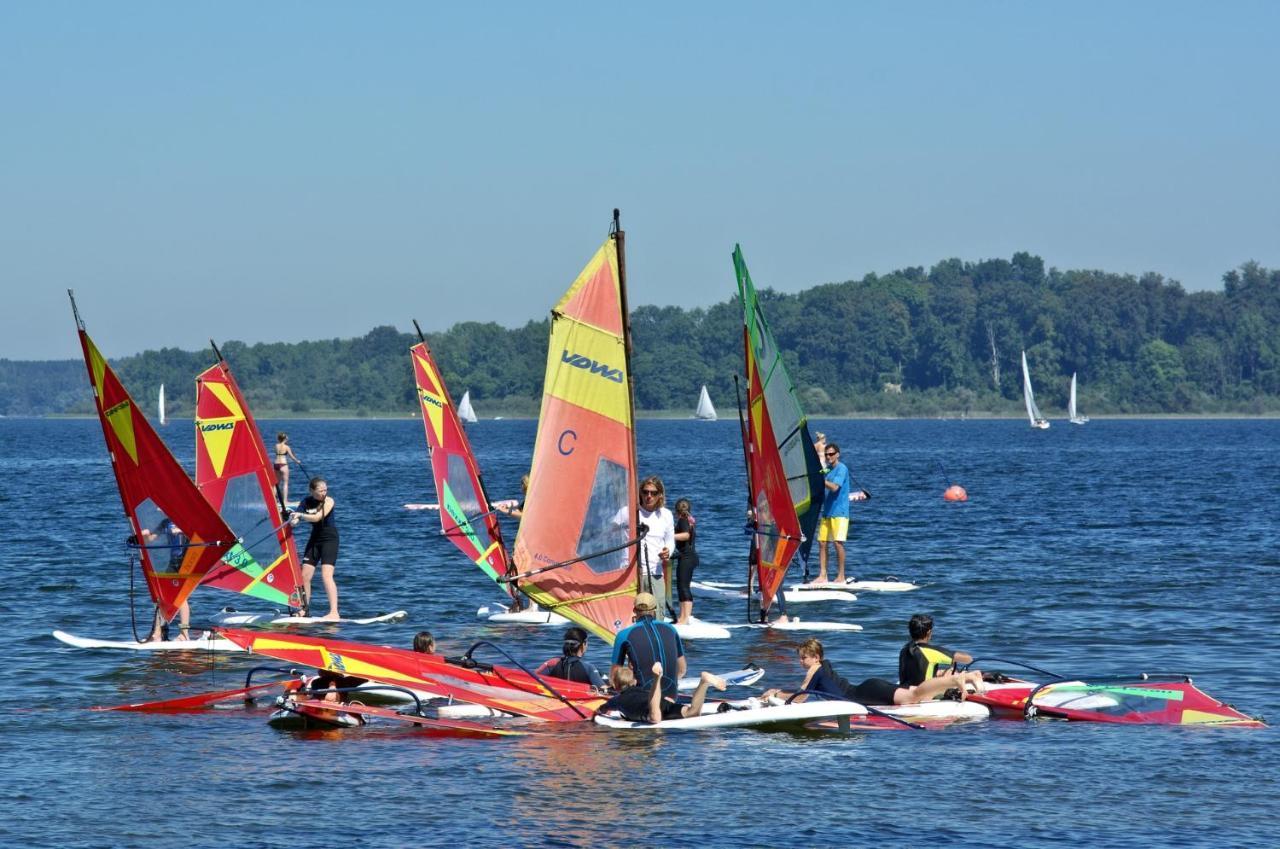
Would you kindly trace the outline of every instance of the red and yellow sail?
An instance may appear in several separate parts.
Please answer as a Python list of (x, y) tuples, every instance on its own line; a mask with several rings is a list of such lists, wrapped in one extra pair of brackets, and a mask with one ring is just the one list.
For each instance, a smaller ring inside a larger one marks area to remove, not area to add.
[(629, 623), (637, 582), (634, 545), (637, 508), (634, 426), (627, 345), (628, 331), (619, 257), (619, 232), (604, 243), (553, 309), (543, 396), (529, 488), (514, 552), (516, 562), (522, 590), (537, 602), (574, 621), (611, 643), (617, 631)]
[[(96, 405), (124, 509), (131, 524), (133, 537), (139, 542), (140, 561), (150, 594), (165, 621), (170, 620), (206, 575), (236, 543), (235, 535), (204, 497), (158, 435), (87, 334), (71, 300)], [(179, 545), (170, 529), (181, 532)]]
[(275, 495), (276, 479), (262, 437), (227, 363), (219, 356), (219, 361), (197, 377), (196, 426), (196, 483), (205, 498), (243, 541), (226, 554), (222, 563), (209, 571), (203, 583), (297, 609), (302, 604), (302, 572), (291, 527), (284, 521)]
[(744, 347), (747, 384), (748, 427), (746, 452), (756, 531), (755, 542), (762, 611), (768, 610), (796, 553), (807, 558), (819, 519), (823, 497), (823, 474), (805, 417), (775, 341), (762, 313), (740, 246), (735, 246), (733, 258), (744, 316)]
[[(510, 570), (508, 557), (497, 518), (492, 511), (482, 483), (479, 469), (462, 424), (427, 344), (424, 340), (410, 349), (420, 408), (440, 510), (442, 529), (446, 537), (487, 575), (497, 581), (508, 576)], [(501, 584), (514, 597), (515, 589), (509, 584)]]

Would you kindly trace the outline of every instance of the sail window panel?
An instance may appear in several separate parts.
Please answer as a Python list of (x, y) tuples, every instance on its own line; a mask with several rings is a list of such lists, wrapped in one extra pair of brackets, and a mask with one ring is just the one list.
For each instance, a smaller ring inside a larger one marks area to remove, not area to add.
[(180, 567), (187, 548), (188, 539), (177, 525), (155, 503), (151, 498), (143, 500), (134, 511), (143, 534), (138, 540), (139, 545), (145, 548), (144, 556), (149, 560), (153, 571), (162, 572), (171, 571), (176, 572)]
[(781, 532), (774, 518), (765, 493), (762, 489), (758, 494), (755, 505), (756, 521), (756, 528), (758, 535), (759, 557), (760, 563), (774, 563), (781, 540)]
[[(448, 503), (448, 499), (442, 492), (440, 496), (442, 508), (449, 510), (451, 516), (460, 528), (471, 530), (481, 542), (480, 548), (483, 552), (494, 542), (486, 522), (477, 519), (482, 513), (479, 495), (473, 486), (473, 478), (465, 456), (461, 454), (449, 454), (444, 484), (453, 500), (453, 505)], [(456, 506), (459, 513), (455, 514), (452, 509)]]
[(242, 545), (258, 564), (265, 566), (275, 562), (281, 555), (281, 547), (275, 532), (281, 521), (280, 515), (274, 508), (274, 501), (270, 510), (264, 498), (257, 472), (248, 472), (227, 479), (220, 512), (224, 520), (237, 536), (243, 540)]
[[(630, 479), (627, 468), (602, 456), (598, 462), (592, 485), (590, 498), (576, 550), (577, 556), (584, 557), (623, 545), (628, 541), (630, 525)], [(630, 560), (629, 547), (608, 553), (589, 557), (585, 561), (596, 574), (608, 574), (627, 568)]]

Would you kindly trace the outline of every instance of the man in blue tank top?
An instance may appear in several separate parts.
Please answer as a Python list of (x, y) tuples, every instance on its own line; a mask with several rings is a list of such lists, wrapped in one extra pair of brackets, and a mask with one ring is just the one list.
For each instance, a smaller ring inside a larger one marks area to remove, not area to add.
[(849, 523), (849, 494), (851, 478), (848, 468), (839, 460), (840, 450), (836, 443), (826, 443), (822, 459), (825, 472), (823, 504), (817, 538), (819, 553), (819, 575), (813, 583), (822, 584), (828, 581), (827, 564), (829, 543), (836, 549), (837, 570), (836, 582), (843, 584), (846, 580), (846, 557), (844, 545)]
[[(681, 639), (672, 625), (656, 620), (657, 601), (654, 595), (643, 591), (637, 595), (633, 607), (633, 625), (619, 632), (613, 647), (611, 673), (620, 666), (629, 665), (634, 673), (637, 686), (647, 690), (654, 678), (653, 667), (659, 662), (667, 672), (662, 675), (661, 692), (663, 697), (674, 699), (678, 691), (678, 679), (685, 674), (687, 666)], [(669, 675), (672, 669), (676, 675)]]

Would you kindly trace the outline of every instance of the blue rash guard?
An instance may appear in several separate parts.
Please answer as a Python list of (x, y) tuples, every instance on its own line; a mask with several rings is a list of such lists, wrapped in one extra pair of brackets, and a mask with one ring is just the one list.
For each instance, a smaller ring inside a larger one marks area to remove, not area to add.
[(824, 486), (824, 499), (821, 514), (821, 518), (846, 518), (850, 517), (849, 496), (851, 477), (848, 468), (842, 462), (838, 462), (826, 472), (825, 482), (836, 484), (839, 488), (834, 490)]
[(662, 695), (673, 700), (678, 692), (678, 674), (677, 659), (684, 656), (682, 641), (674, 627), (667, 623), (655, 621), (651, 616), (643, 616), (639, 621), (618, 633), (613, 647), (612, 664), (617, 665), (629, 664), (634, 672), (638, 686), (648, 691), (653, 679), (652, 666), (655, 661), (662, 663), (664, 671), (662, 685)]

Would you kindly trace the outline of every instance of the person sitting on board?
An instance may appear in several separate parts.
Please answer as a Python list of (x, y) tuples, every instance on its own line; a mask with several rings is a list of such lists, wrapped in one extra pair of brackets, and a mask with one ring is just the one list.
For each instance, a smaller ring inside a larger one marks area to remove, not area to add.
[(424, 630), (417, 633), (413, 640), (413, 651), (417, 653), (436, 654), (436, 643), (434, 637), (429, 630)]
[(322, 573), (322, 579), (329, 602), (329, 612), (320, 619), (335, 620), (340, 618), (338, 608), (338, 591), (334, 577), (339, 546), (339, 537), (334, 514), (335, 501), (328, 494), (327, 480), (318, 476), (311, 480), (308, 494), (299, 505), (299, 510), (290, 514), (290, 523), (296, 525), (299, 520), (311, 523), (311, 534), (304, 550), (302, 575), (305, 587), (304, 609), (310, 610), (312, 580), (318, 563)]
[(685, 674), (687, 665), (682, 642), (674, 627), (668, 623), (656, 620), (657, 600), (651, 593), (641, 592), (635, 598), (633, 606), (633, 624), (617, 634), (613, 649), (610, 677), (611, 682), (616, 670), (625, 665), (629, 665), (640, 687), (647, 689), (652, 683), (652, 669), (655, 663), (661, 663), (666, 669), (676, 669), (676, 676), (665, 675), (660, 682), (663, 696), (674, 699), (678, 691), (678, 679)]
[(824, 484), (824, 496), (817, 538), (819, 553), (819, 573), (813, 584), (824, 584), (828, 582), (828, 545), (835, 547), (837, 564), (836, 582), (842, 584), (846, 581), (846, 555), (844, 546), (849, 524), (849, 493), (851, 478), (848, 468), (839, 460), (840, 452), (838, 445), (832, 442), (826, 444), (822, 458), (826, 469)]
[(928, 701), (952, 689), (958, 689), (962, 701), (966, 695), (966, 685), (972, 685), (978, 693), (985, 692), (981, 673), (976, 671), (962, 673), (949, 677), (931, 679), (915, 686), (903, 687), (879, 678), (869, 678), (855, 686), (840, 676), (823, 656), (823, 646), (819, 640), (812, 638), (802, 643), (798, 650), (799, 661), (806, 671), (802, 685), (795, 695), (776, 689), (767, 690), (764, 694), (765, 699), (776, 697), (800, 702), (807, 698), (807, 691), (819, 693), (865, 705), (907, 705)]
[(928, 614), (914, 614), (908, 624), (910, 639), (900, 651), (898, 680), (900, 686), (914, 686), (932, 678), (956, 675), (956, 665), (972, 663), (973, 657), (964, 651), (955, 651), (931, 644), (934, 622)]
[(583, 659), (586, 651), (588, 640), (588, 633), (583, 627), (571, 626), (564, 633), (562, 657), (548, 659), (535, 670), (534, 674), (587, 684), (601, 690), (605, 689), (605, 681), (595, 666)]
[(662, 480), (656, 476), (649, 476), (640, 483), (640, 505), (638, 515), (639, 525), (645, 529), (641, 540), (639, 552), (641, 567), (641, 588), (655, 596), (659, 601), (657, 608), (659, 615), (665, 618), (671, 613), (669, 585), (669, 561), (675, 546), (675, 522), (671, 511), (665, 507), (665, 489)]
[[(179, 573), (188, 548), (188, 540), (186, 536), (171, 519), (166, 517), (159, 522), (154, 529), (142, 529), (142, 545), (150, 548), (153, 552), (167, 549), (166, 570), (171, 573)], [(179, 629), (174, 641), (187, 641), (190, 637), (190, 610), (188, 602), (183, 601), (178, 610)], [(169, 632), (169, 623), (165, 621), (157, 608), (153, 623), (153, 630), (144, 642), (159, 642), (168, 640)], [(152, 563), (157, 560), (153, 556)], [(137, 540), (131, 537), (131, 541)]]
[(277, 477), (277, 495), (282, 511), (287, 510), (289, 505), (288, 498), (289, 478), (290, 474), (289, 463), (290, 458), (301, 467), (301, 463), (288, 443), (288, 434), (282, 431), (277, 433), (277, 441), (274, 447), (275, 458), (274, 467)]
[(497, 511), (518, 519), (522, 518), (530, 482), (530, 475), (524, 474), (521, 478), (522, 496), (518, 503), (513, 504), (510, 502), (496, 502), (492, 505)]
[(618, 692), (598, 708), (597, 713), (616, 711), (625, 719), (632, 722), (658, 723), (662, 721), (699, 716), (702, 710), (708, 688), (713, 685), (722, 692), (728, 686), (724, 679), (705, 671), (701, 673), (699, 683), (688, 704), (679, 704), (673, 698), (664, 696), (661, 683), (664, 679), (664, 666), (659, 662), (654, 662), (650, 668), (650, 684), (646, 686), (636, 684), (635, 675), (629, 667), (619, 666), (612, 668), (610, 682)]
[(682, 498), (675, 503), (675, 523), (673, 537), (675, 541), (676, 579), (679, 613), (676, 624), (688, 624), (692, 616), (693, 598), (691, 587), (694, 569), (699, 565), (699, 557), (696, 548), (696, 520), (691, 513), (690, 499)]

